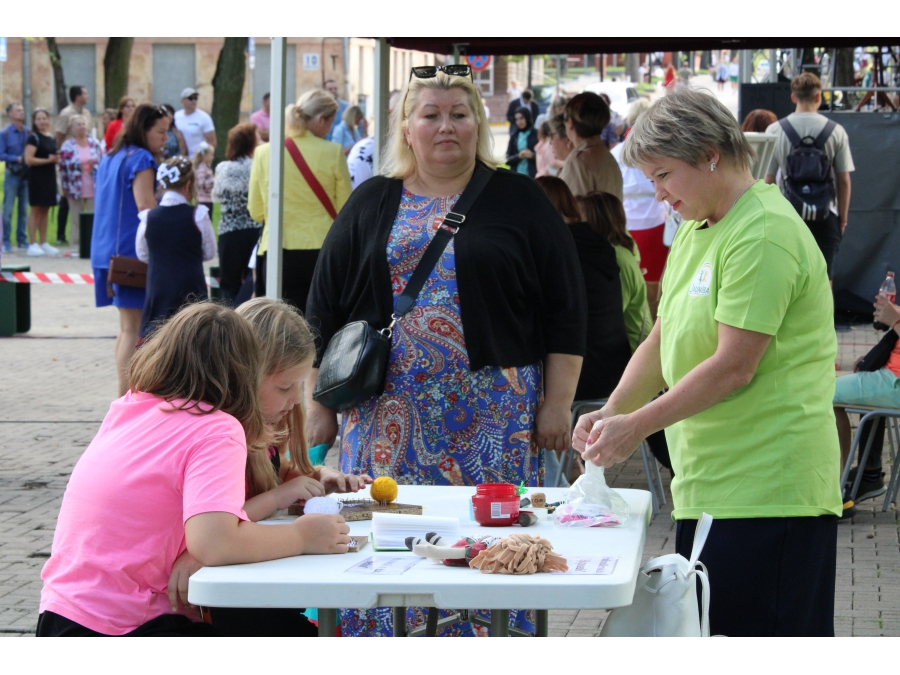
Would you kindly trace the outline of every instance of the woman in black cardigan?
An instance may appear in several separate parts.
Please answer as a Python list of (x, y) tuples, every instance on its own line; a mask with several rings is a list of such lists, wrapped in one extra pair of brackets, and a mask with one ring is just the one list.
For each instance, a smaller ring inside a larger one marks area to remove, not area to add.
[[(566, 449), (568, 445), (569, 415), (586, 343), (585, 296), (573, 240), (557, 211), (534, 182), (514, 173), (496, 170), (448, 247), (418, 299), (416, 308), (395, 328), (385, 394), (344, 413), (341, 465), (380, 475), (393, 475), (400, 483), (469, 484), (516, 479), (537, 486), (544, 476), (540, 448)], [(316, 368), (332, 335), (350, 321), (365, 320), (377, 328), (389, 326), (395, 301), (440, 222), (470, 179), (477, 159), (490, 167), (490, 134), (479, 96), (469, 79), (439, 74), (429, 80), (413, 77), (394, 115), (394, 133), (385, 172), (359, 186), (338, 216), (323, 246), (308, 300), (308, 320), (319, 333)], [(442, 386), (448, 397), (473, 394), (475, 380), (496, 376), (495, 390), (523, 388), (515, 369), (535, 368), (534, 401), (515, 401), (515, 410), (500, 410), (487, 390), (480, 401), (432, 400), (423, 393), (452, 371), (453, 386)], [(308, 438), (311, 444), (333, 443), (337, 432), (336, 414), (309, 400)], [(402, 436), (385, 421), (349, 439), (347, 425), (388, 418), (395, 412)], [(427, 367), (417, 374), (416, 392), (400, 391), (399, 379), (425, 362)], [(525, 429), (513, 439), (504, 430), (512, 418), (525, 420)], [(446, 406), (446, 417), (434, 416), (433, 405)], [(306, 390), (311, 393), (317, 373), (315, 369)], [(499, 440), (506, 446), (487, 447)]]
[(511, 170), (534, 178), (537, 172), (535, 148), (538, 142), (537, 130), (533, 127), (531, 111), (525, 107), (521, 107), (515, 111), (514, 122), (516, 129), (510, 136), (506, 154), (506, 160)]
[[(586, 300), (574, 243), (561, 217), (534, 181), (524, 175), (500, 170), (493, 173), (427, 280), (413, 309), (394, 326), (384, 392), (343, 412), (340, 461), (345, 470), (391, 476), (403, 484), (462, 485), (504, 482), (540, 486), (544, 473), (542, 448), (565, 450), (569, 444), (570, 413), (586, 344)], [(319, 334), (316, 364), (305, 391), (312, 393), (324, 349), (335, 332), (351, 321), (365, 320), (378, 329), (389, 326), (394, 305), (428, 244), (468, 183), (478, 160), (492, 170), (490, 132), (479, 93), (469, 78), (416, 68), (392, 118), (393, 131), (384, 173), (359, 185), (339, 214), (323, 245), (307, 303), (308, 321)], [(391, 634), (391, 608), (371, 610), (341, 610), (344, 634)], [(307, 435), (310, 444), (333, 443), (337, 432), (336, 414), (308, 399)], [(444, 630), (453, 634), (472, 634), (468, 622)], [(526, 629), (534, 628), (522, 610), (512, 620)]]

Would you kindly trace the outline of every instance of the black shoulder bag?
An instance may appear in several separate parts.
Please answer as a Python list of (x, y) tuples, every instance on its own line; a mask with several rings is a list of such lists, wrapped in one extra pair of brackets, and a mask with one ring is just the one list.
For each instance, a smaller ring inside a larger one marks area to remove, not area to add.
[(449, 242), (463, 224), (468, 211), (492, 176), (492, 172), (481, 163), (477, 163), (473, 175), (452, 211), (446, 214), (440, 227), (425, 251), (401, 296), (397, 300), (390, 327), (378, 330), (365, 321), (351, 322), (334, 334), (327, 346), (319, 368), (318, 378), (312, 396), (317, 403), (332, 410), (343, 411), (374, 395), (383, 392), (385, 374), (391, 347), (391, 339), (394, 325), (414, 307), (418, 296)]

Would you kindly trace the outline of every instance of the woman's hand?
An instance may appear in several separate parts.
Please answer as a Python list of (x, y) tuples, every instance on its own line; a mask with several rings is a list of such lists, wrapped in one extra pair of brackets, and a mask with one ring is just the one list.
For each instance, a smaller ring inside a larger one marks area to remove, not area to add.
[(518, 156), (521, 158), (525, 159), (529, 159), (534, 157), (534, 155), (533, 151), (528, 149), (523, 149), (525, 150), (520, 151)]
[(570, 426), (570, 407), (549, 404), (545, 401), (538, 411), (536, 417), (536, 424), (537, 442), (539, 447), (564, 452), (569, 448)]
[(326, 495), (334, 492), (343, 493), (351, 492), (356, 493), (366, 485), (372, 483), (373, 479), (367, 475), (358, 475), (346, 474), (331, 468), (322, 467), (319, 471), (319, 479), (324, 486)]
[(892, 328), (900, 319), (900, 307), (887, 300), (879, 295), (874, 304), (875, 309), (874, 316), (875, 320)]
[(306, 501), (317, 496), (324, 496), (326, 492), (325, 486), (319, 481), (309, 476), (305, 476), (301, 475), (286, 481), (272, 490), (276, 497), (277, 510), (285, 509), (298, 501)]
[(300, 516), (292, 525), (299, 531), (303, 546), (303, 554), (319, 554), (346, 553), (350, 542), (349, 533), (349, 527), (342, 516), (337, 515), (315, 514)]
[(645, 436), (637, 427), (631, 415), (614, 415), (605, 419), (601, 419), (593, 423), (586, 442), (586, 449), (580, 453), (585, 462), (590, 461), (597, 465), (605, 468), (626, 460), (633, 454)]
[(186, 550), (175, 561), (168, 584), (168, 596), (172, 612), (178, 612), (180, 607), (187, 608), (193, 608), (188, 599), (188, 584), (190, 576), (203, 566)]
[(308, 446), (312, 447), (322, 444), (333, 445), (338, 433), (337, 413), (308, 399), (307, 404), (306, 430)]
[(54, 164), (58, 164), (59, 162), (59, 155), (55, 154), (50, 154), (48, 157), (48, 162)]
[(577, 452), (582, 453), (586, 450), (591, 432), (596, 422), (605, 419), (613, 414), (608, 406), (598, 410), (582, 415), (578, 420), (573, 431), (572, 440), (572, 446)]

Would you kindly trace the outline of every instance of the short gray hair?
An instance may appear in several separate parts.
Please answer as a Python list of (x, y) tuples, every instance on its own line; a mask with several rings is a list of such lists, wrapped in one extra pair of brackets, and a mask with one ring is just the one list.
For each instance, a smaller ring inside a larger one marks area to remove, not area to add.
[(736, 119), (726, 107), (712, 94), (703, 90), (683, 88), (672, 91), (658, 100), (645, 112), (639, 116), (625, 142), (622, 158), (627, 166), (634, 168), (660, 158), (674, 158), (682, 160), (696, 167), (705, 162), (709, 151), (718, 150), (721, 155), (748, 169), (755, 154), (741, 131)]

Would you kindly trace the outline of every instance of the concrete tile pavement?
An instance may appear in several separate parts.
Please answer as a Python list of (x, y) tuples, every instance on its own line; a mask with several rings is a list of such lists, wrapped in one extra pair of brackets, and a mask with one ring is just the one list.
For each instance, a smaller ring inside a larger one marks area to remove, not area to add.
[[(47, 558), (64, 489), (75, 462), (92, 439), (116, 391), (112, 341), (118, 327), (115, 309), (94, 309), (92, 286), (33, 285), (32, 290), (32, 330), (27, 335), (0, 339), (0, 636), (33, 635), (41, 586), (40, 571)], [(839, 526), (835, 619), (837, 635), (900, 635), (900, 530), (895, 507), (882, 514), (880, 498), (859, 505), (860, 514)], [(604, 610), (551, 611), (550, 634), (556, 636), (590, 636), (598, 633), (607, 614)], [(651, 521), (643, 559), (674, 551), (674, 530), (666, 470), (662, 471), (669, 504)], [(837, 334), (841, 345), (838, 360), (845, 369), (877, 339), (872, 329), (856, 328)], [(36, 271), (90, 273), (89, 262), (68, 258), (28, 258), (4, 254), (3, 263), (26, 262)], [(608, 472), (612, 486), (646, 488), (641, 462), (633, 459)]]

